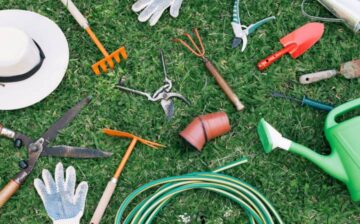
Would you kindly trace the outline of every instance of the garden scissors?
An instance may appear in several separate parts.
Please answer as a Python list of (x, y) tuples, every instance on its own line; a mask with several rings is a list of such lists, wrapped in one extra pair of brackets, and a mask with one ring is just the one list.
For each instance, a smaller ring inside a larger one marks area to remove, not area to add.
[(22, 170), (0, 191), (0, 208), (10, 199), (25, 181), (32, 171), (36, 164), (40, 156), (52, 156), (74, 158), (100, 158), (112, 156), (112, 153), (106, 152), (99, 150), (67, 146), (59, 146), (49, 147), (48, 144), (56, 137), (60, 130), (66, 127), (76, 116), (82, 109), (85, 106), (91, 101), (91, 97), (87, 97), (81, 101), (69, 110), (45, 132), (39, 139), (35, 140), (23, 134), (11, 130), (4, 127), (0, 124), (0, 136), (3, 136), (13, 140), (15, 148), (20, 148), (24, 145), (28, 152), (28, 161), (20, 161), (19, 165)]
[(183, 100), (186, 104), (190, 105), (190, 102), (185, 97), (178, 93), (171, 92), (171, 90), (173, 86), (172, 81), (168, 78), (166, 65), (163, 52), (162, 49), (160, 52), (161, 60), (163, 68), (164, 76), (164, 85), (162, 86), (152, 94), (129, 88), (124, 86), (122, 79), (119, 83), (117, 87), (121, 90), (141, 95), (145, 96), (150, 101), (155, 102), (160, 101), (163, 109), (168, 119), (172, 118), (174, 114), (174, 107), (173, 98), (177, 98)]
[(273, 16), (266, 18), (248, 26), (243, 25), (241, 24), (240, 13), (239, 4), (239, 0), (235, 0), (233, 11), (233, 19), (231, 24), (234, 32), (235, 36), (232, 43), (232, 48), (236, 48), (240, 45), (242, 44), (241, 52), (242, 51), (243, 52), (246, 48), (248, 42), (247, 37), (249, 35), (256, 31), (259, 27), (265, 24), (274, 19), (276, 18)]

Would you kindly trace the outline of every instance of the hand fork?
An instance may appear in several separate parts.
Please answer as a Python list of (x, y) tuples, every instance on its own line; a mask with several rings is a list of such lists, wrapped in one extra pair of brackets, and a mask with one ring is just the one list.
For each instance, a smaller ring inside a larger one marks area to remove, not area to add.
[(81, 13), (75, 5), (71, 0), (61, 0), (63, 4), (64, 4), (80, 26), (84, 28), (92, 40), (99, 49), (104, 56), (104, 59), (100, 60), (94, 64), (92, 65), (92, 69), (96, 75), (100, 75), (100, 67), (103, 72), (107, 73), (108, 72), (107, 65), (107, 63), (111, 70), (112, 69), (114, 68), (114, 64), (113, 59), (118, 63), (121, 61), (120, 56), (126, 60), (128, 57), (126, 52), (125, 47), (121, 47), (112, 53), (110, 55), (107, 51), (91, 29), (87, 20)]

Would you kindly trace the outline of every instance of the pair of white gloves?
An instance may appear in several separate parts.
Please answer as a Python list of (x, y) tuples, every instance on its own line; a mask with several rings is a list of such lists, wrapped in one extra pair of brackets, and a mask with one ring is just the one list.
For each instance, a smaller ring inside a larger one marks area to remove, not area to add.
[(175, 18), (179, 15), (179, 13), (182, 3), (183, 0), (138, 0), (137, 2), (133, 4), (132, 9), (133, 11), (137, 13), (141, 11), (141, 12), (138, 17), (139, 22), (144, 22), (149, 21), (150, 25), (153, 26), (157, 23), (160, 18), (165, 10), (167, 10), (170, 6), (170, 15)]

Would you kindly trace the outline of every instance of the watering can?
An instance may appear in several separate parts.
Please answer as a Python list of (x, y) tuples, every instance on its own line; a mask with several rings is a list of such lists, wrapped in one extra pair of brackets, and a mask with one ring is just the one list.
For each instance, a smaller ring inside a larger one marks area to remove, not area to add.
[(269, 154), (273, 149), (278, 148), (297, 154), (311, 161), (317, 165), (330, 175), (344, 183), (347, 187), (351, 195), (352, 201), (360, 201), (360, 116), (356, 116), (347, 120), (340, 122), (336, 121), (338, 117), (353, 110), (360, 108), (360, 98), (339, 106), (331, 111), (326, 118), (324, 131), (327, 139), (332, 149), (330, 155), (322, 155), (317, 153), (305, 146), (301, 145), (286, 138), (273, 127), (263, 119), (259, 123), (257, 130), (265, 152)]
[(358, 0), (316, 0), (334, 15), (339, 18), (327, 18), (312, 16), (305, 12), (304, 8), (304, 4), (307, 0), (303, 0), (302, 8), (302, 12), (303, 14), (311, 19), (320, 21), (331, 22), (341, 22), (345, 23), (348, 27), (356, 33), (360, 34), (360, 1)]

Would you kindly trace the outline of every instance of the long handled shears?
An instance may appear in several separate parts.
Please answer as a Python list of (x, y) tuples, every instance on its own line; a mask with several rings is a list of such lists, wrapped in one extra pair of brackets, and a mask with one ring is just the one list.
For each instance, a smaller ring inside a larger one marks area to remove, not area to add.
[(245, 50), (248, 43), (248, 35), (252, 34), (253, 33), (261, 26), (275, 19), (275, 17), (273, 16), (266, 18), (248, 26), (242, 25), (241, 22), (240, 15), (239, 0), (235, 0), (233, 11), (233, 19), (231, 24), (234, 32), (235, 36), (232, 43), (232, 48), (236, 48), (240, 45), (242, 44), (241, 52), (242, 51), (243, 52)]
[(112, 156), (112, 153), (106, 152), (100, 150), (66, 146), (59, 146), (49, 147), (48, 145), (58, 134), (60, 130), (64, 128), (79, 114), (83, 107), (87, 105), (92, 98), (88, 97), (81, 101), (69, 110), (45, 132), (39, 139), (35, 140), (23, 134), (11, 130), (4, 127), (0, 124), (0, 136), (3, 136), (13, 140), (16, 148), (20, 148), (24, 145), (28, 152), (28, 161), (21, 161), (19, 164), (22, 170), (13, 178), (9, 182), (0, 192), (0, 208), (13, 196), (33, 170), (40, 156), (53, 156), (75, 158), (100, 158)]

